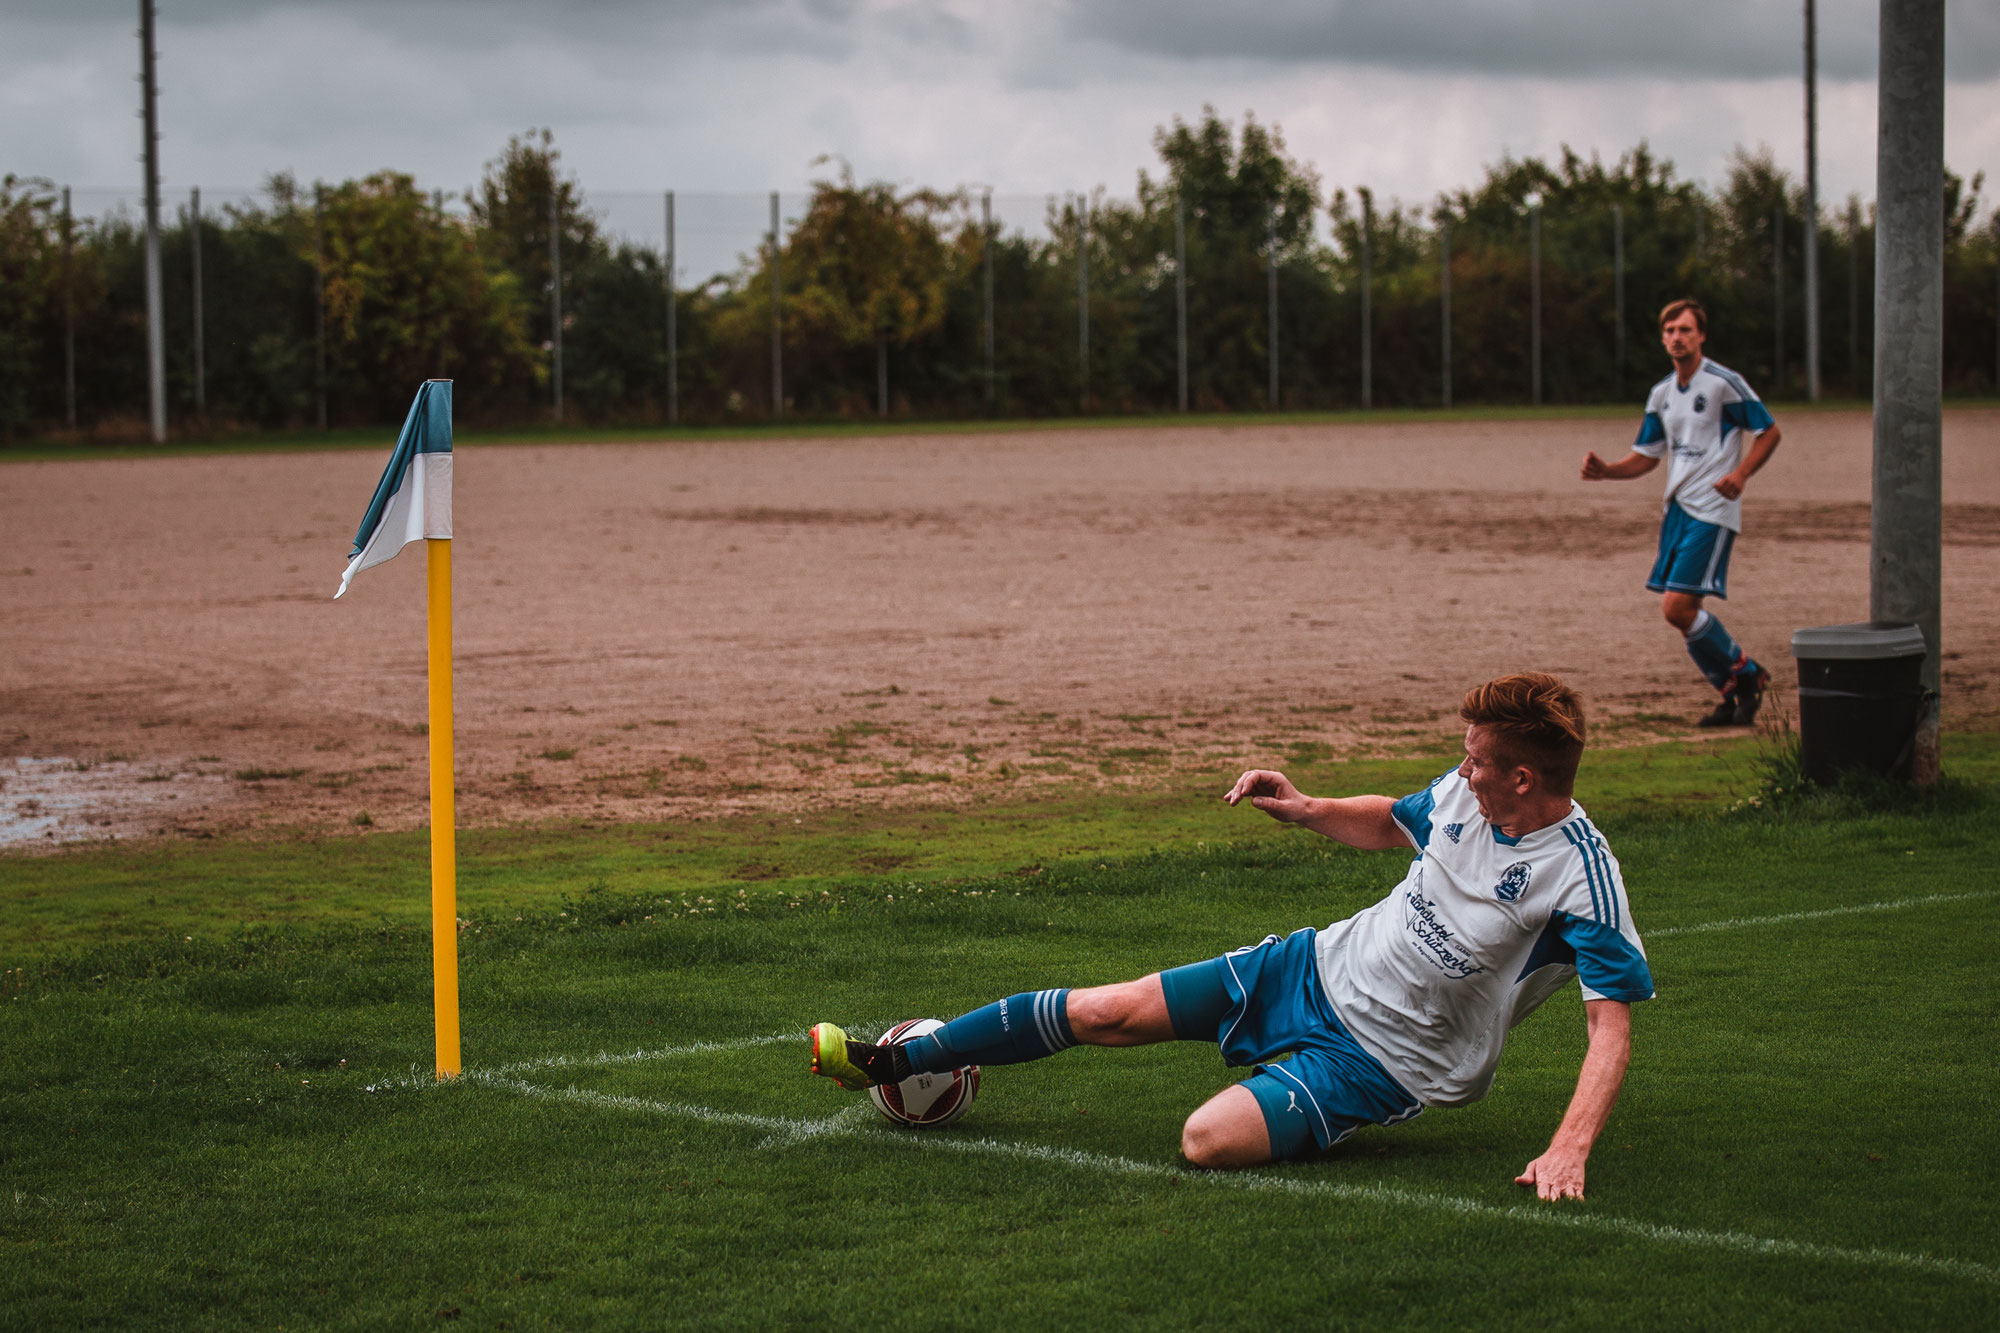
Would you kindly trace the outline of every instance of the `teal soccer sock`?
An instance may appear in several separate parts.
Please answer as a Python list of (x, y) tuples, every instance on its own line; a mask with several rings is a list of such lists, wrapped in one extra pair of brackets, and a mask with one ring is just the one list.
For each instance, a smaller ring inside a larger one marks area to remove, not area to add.
[(912, 1039), (903, 1047), (914, 1072), (935, 1073), (967, 1065), (1001, 1065), (1029, 1061), (1051, 1055), (1076, 1044), (1067, 1016), (1067, 989), (1016, 994), (952, 1020), (931, 1034)]
[(1742, 649), (1718, 619), (1706, 610), (1701, 610), (1685, 639), (1688, 653), (1706, 680), (1727, 697), (1733, 695), (1737, 679), (1745, 673), (1756, 669), (1756, 664)]

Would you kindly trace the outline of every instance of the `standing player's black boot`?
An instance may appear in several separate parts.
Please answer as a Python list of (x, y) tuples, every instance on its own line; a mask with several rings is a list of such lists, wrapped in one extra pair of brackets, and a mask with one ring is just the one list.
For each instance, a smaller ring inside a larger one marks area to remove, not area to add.
[(1713, 728), (1737, 725), (1738, 703), (1734, 697), (1724, 697), (1712, 711), (1698, 719), (1696, 725), (1701, 728)]
[(1754, 666), (1737, 681), (1733, 709), (1733, 725), (1742, 726), (1753, 725), (1768, 683), (1768, 674), (1762, 667)]

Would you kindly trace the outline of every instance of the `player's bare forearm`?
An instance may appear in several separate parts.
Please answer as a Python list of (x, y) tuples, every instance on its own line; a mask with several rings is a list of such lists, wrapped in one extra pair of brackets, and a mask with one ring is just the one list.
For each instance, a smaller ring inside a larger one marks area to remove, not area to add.
[(1634, 451), (1615, 462), (1606, 462), (1593, 451), (1587, 453), (1581, 470), (1581, 477), (1585, 480), (1621, 480), (1638, 478), (1650, 472), (1658, 465), (1659, 459)]
[(1773, 424), (1753, 440), (1751, 447), (1737, 468), (1716, 482), (1714, 488), (1727, 499), (1739, 499), (1749, 478), (1756, 474), (1768, 461), (1783, 437), (1777, 425)]
[(1616, 1103), (1630, 1056), (1630, 1005), (1618, 1001), (1600, 1000), (1585, 1002), (1589, 1044), (1572, 1101), (1547, 1151), (1528, 1165), (1515, 1183), (1535, 1187), (1541, 1200), (1583, 1199), (1586, 1162)]
[(1385, 850), (1409, 845), (1391, 815), (1393, 803), (1389, 797), (1374, 795), (1339, 798), (1313, 798), (1299, 791), (1282, 773), (1266, 770), (1245, 771), (1223, 799), (1233, 806), (1246, 799), (1256, 808), (1282, 822), (1294, 824), (1362, 850)]

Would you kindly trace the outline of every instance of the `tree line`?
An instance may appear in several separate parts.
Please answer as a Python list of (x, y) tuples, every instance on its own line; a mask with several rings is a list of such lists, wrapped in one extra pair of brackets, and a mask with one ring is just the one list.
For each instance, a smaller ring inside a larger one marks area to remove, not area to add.
[[(512, 138), (459, 210), (396, 171), (311, 188), (274, 176), (258, 202), (162, 228), (162, 270), (187, 276), (199, 245), (204, 302), (199, 360), (188, 279), (169, 280), (165, 305), (169, 409), (177, 431), (395, 423), (420, 379), (451, 376), (462, 417), (485, 424), (527, 423), (551, 416), (558, 359), (565, 416), (594, 423), (722, 423), (786, 418), (970, 417), (1407, 406), (1632, 401), (1662, 372), (1653, 316), (1668, 298), (1695, 294), (1711, 311), (1711, 350), (1773, 399), (1805, 392), (1804, 190), (1765, 154), (1737, 153), (1718, 189), (1683, 180), (1643, 144), (1610, 163), (1573, 153), (1498, 162), (1477, 183), (1418, 206), (1379, 202), (1368, 189), (1331, 190), (1254, 116), (1234, 127), (1211, 112), (1157, 131), (1158, 167), (1140, 172), (1131, 198), (1078, 195), (1052, 202), (1037, 233), (989, 227), (975, 194), (856, 181), (838, 162), (815, 184), (803, 217), (728, 272), (670, 296), (663, 255), (605, 234), (547, 131)], [(0, 437), (73, 434), (83, 438), (136, 434), (147, 397), (143, 230), (130, 217), (68, 218), (49, 182), (8, 176), (0, 186)], [(1979, 223), (1980, 186), (1946, 173), (1945, 374), (1948, 392), (1993, 393), (2000, 364), (2000, 213)], [(1867, 396), (1872, 366), (1873, 211), (1852, 198), (1818, 218), (1822, 384), (1830, 395)]]

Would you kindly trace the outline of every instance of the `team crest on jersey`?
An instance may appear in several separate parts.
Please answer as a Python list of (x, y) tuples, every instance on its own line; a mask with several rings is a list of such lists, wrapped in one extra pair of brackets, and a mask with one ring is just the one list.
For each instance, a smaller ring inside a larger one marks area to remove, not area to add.
[(1506, 868), (1493, 890), (1501, 901), (1512, 902), (1518, 900), (1528, 887), (1531, 875), (1531, 864), (1526, 862), (1518, 862)]
[(1443, 831), (1451, 843), (1456, 844), (1460, 842), (1463, 829), (1463, 823), (1451, 823), (1444, 826)]
[(1705, 394), (1698, 392), (1693, 403), (1693, 410), (1697, 413), (1705, 412), (1706, 404)]

